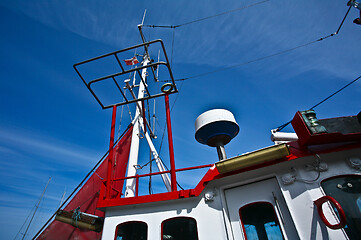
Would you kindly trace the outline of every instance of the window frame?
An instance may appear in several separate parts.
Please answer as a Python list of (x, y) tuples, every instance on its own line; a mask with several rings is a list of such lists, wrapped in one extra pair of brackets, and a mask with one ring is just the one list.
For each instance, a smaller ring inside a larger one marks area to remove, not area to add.
[(136, 223), (140, 223), (145, 224), (146, 228), (146, 240), (148, 240), (148, 224), (145, 222), (144, 221), (132, 220), (133, 221), (128, 221), (120, 223), (116, 226), (114, 240), (117, 240), (118, 231), (120, 226), (124, 224)]
[(266, 204), (270, 206), (271, 206), (272, 209), (275, 217), (276, 223), (278, 224), (280, 232), (282, 235), (283, 240), (286, 240), (285, 235), (282, 229), (282, 227), (279, 220), (279, 216), (278, 216), (274, 206), (271, 202), (265, 201), (258, 201), (256, 202), (252, 202), (242, 206), (243, 207), (240, 207), (238, 211), (241, 225), (242, 227), (243, 236), (245, 237), (245, 240), (249, 239), (248, 238), (246, 232), (245, 225), (244, 227), (244, 222), (242, 219), (242, 217), (241, 210), (247, 207), (258, 204)]
[(196, 230), (197, 238), (197, 240), (199, 240), (198, 225), (196, 219), (192, 217), (184, 216), (176, 216), (178, 217), (174, 217), (163, 220), (161, 224), (161, 237), (160, 235), (161, 240), (163, 240), (164, 224), (165, 222), (170, 221), (176, 219), (190, 219), (194, 221)]

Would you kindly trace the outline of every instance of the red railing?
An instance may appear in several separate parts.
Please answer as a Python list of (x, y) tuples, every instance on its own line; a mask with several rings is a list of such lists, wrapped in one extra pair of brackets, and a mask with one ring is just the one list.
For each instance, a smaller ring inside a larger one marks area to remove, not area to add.
[[(158, 175), (171, 173), (171, 171), (169, 170), (167, 171), (157, 172), (151, 173), (132, 176), (127, 177), (119, 178), (112, 179), (112, 182), (121, 181), (123, 181), (127, 179), (136, 179), (135, 194), (136, 198), (139, 194), (139, 179), (143, 177), (146, 177)], [(194, 170), (199, 169), (212, 167), (215, 164), (206, 164), (208, 165), (203, 165), (191, 167), (177, 169), (176, 168), (174, 172), (178, 172)], [(102, 188), (106, 188), (107, 184), (107, 180), (103, 180), (103, 183)], [(113, 188), (115, 191), (119, 192), (119, 191)], [(103, 189), (100, 191), (103, 192)], [(107, 198), (110, 199), (110, 198), (111, 197)]]

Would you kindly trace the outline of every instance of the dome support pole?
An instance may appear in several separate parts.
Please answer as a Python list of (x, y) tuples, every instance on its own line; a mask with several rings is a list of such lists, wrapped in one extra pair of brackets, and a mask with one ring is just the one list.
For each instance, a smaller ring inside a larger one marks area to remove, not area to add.
[(225, 150), (224, 145), (220, 145), (216, 147), (218, 155), (219, 161), (221, 161), (227, 159), (227, 158)]

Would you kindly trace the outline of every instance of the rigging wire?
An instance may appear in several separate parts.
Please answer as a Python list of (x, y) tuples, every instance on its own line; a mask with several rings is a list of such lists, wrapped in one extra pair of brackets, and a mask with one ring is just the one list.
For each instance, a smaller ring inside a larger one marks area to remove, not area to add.
[(342, 21), (341, 22), (341, 23), (337, 31), (336, 30), (336, 34), (338, 34), (347, 16), (349, 12), (352, 7), (353, 6), (350, 6), (347, 11)]
[[(273, 54), (258, 58), (245, 62), (233, 65), (219, 69), (212, 71), (180, 79), (176, 79), (173, 81), (184, 81), (190, 79), (201, 77), (212, 74), (218, 72), (238, 67), (252, 63), (276, 56), (295, 50), (299, 48), (302, 48), (307, 46), (321, 41), (334, 36), (338, 34), (341, 29), (346, 18), (351, 8), (351, 6), (350, 6), (347, 11), (338, 28), (336, 32), (320, 38), (316, 40), (291, 48)], [(181, 26), (192, 23), (197, 21), (193, 21), (191, 22), (179, 25), (176, 25), (176, 27)], [(254, 5), (266, 2), (267, 1), (263, 1), (255, 4)], [(172, 80), (165, 80), (161, 82), (169, 82)], [(212, 16), (201, 20), (209, 19), (207, 18), (215, 17), (213, 16)], [(254, 6), (252, 5), (248, 5), (250, 6), (245, 6), (247, 7)], [(214, 15), (216, 16), (223, 15), (221, 14), (217, 14), (219, 15)], [(235, 11), (237, 10), (233, 10), (231, 11)], [(239, 10), (241, 9), (236, 9)], [(223, 13), (224, 14), (227, 12)]]
[(172, 69), (173, 64), (172, 66), (173, 62), (173, 58), (174, 46), (175, 33), (175, 29), (173, 29), (172, 38), (172, 45), (171, 49), (172, 47), (171, 56), (171, 64), (170, 65)]
[[(212, 71), (199, 74), (184, 78), (176, 79), (173, 81), (183, 81), (195, 78), (197, 78), (212, 74), (219, 72), (246, 65), (263, 60), (269, 58), (287, 53), (293, 51), (297, 49), (302, 48), (315, 43), (319, 42), (328, 38), (336, 35), (336, 33), (332, 33), (332, 34), (326, 36), (310, 42), (291, 48), (278, 52), (258, 58), (244, 62), (236, 64), (226, 67), (215, 70)], [(171, 80), (164, 80), (161, 82), (171, 82)]]
[(30, 217), (35, 208), (35, 206), (34, 206), (29, 213), (29, 214), (21, 227), (15, 237), (14, 240), (17, 239), (18, 235), (21, 234), (22, 234), (21, 231)]
[(223, 15), (238, 11), (255, 6), (269, 1), (271, 0), (265, 0), (263, 1), (254, 3), (254, 4), (249, 5), (231, 10), (214, 15), (202, 18), (181, 24), (177, 25), (144, 25), (144, 27), (157, 28), (172, 28), (174, 29), (183, 26), (206, 20), (217, 17)]
[[(361, 79), (361, 75), (355, 79), (341, 88), (325, 98), (310, 108), (308, 109), (312, 110), (320, 105), (334, 96), (340, 92), (354, 83), (360, 79)], [(283, 124), (276, 128), (276, 132), (279, 131), (280, 131), (292, 122), (292, 120), (284, 124)]]

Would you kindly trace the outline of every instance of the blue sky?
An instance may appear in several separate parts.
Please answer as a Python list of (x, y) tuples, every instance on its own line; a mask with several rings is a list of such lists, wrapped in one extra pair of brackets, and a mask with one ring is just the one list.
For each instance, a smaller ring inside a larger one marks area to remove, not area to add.
[[(64, 191), (69, 194), (85, 175), (108, 149), (111, 110), (102, 110), (83, 84), (71, 66), (78, 62), (140, 43), (139, 33), (136, 26), (140, 23), (145, 9), (147, 14), (144, 24), (175, 25), (253, 4), (252, 0), (238, 1), (201, 0), (197, 1), (90, 1), (0, 0), (0, 69), (1, 75), (0, 100), (0, 215), (4, 216), (0, 222), (2, 239), (13, 239), (41, 194), (50, 176), (52, 180), (29, 235), (34, 234), (59, 205)], [(217, 162), (216, 150), (198, 143), (194, 140), (194, 121), (202, 112), (214, 108), (225, 108), (232, 111), (241, 128), (239, 135), (225, 148), (229, 157), (271, 145), (270, 130), (290, 120), (297, 110), (305, 110), (361, 75), (361, 27), (351, 22), (359, 15), (356, 9), (351, 9), (350, 13), (338, 35), (287, 53), (205, 76), (178, 82), (179, 94), (170, 96), (171, 104), (175, 103), (172, 113), (172, 122), (177, 168)], [(177, 28), (174, 33), (173, 62), (173, 71), (175, 78), (185, 78), (243, 63), (308, 43), (335, 32), (347, 10), (346, 0), (299, 1), (271, 0), (262, 4), (215, 18)], [(315, 109), (319, 118), (354, 115), (361, 111), (361, 81), (356, 83)], [(147, 29), (143, 30), (148, 40), (160, 38), (164, 40), (168, 54), (171, 56), (173, 29)], [(188, 172), (179, 176), (180, 184), (186, 187), (193, 187), (202, 175), (199, 171), (199, 178)], [(157, 101), (159, 127), (158, 140), (155, 144), (159, 149), (165, 117), (161, 109), (165, 105), (161, 99)], [(148, 153), (145, 146), (141, 154), (140, 164), (148, 161)], [(165, 143), (160, 154), (165, 162), (169, 161)], [(124, 117), (121, 130), (128, 124), (130, 118)], [(154, 189), (162, 188), (155, 183)], [(128, 115), (124, 108), (124, 116)]]

